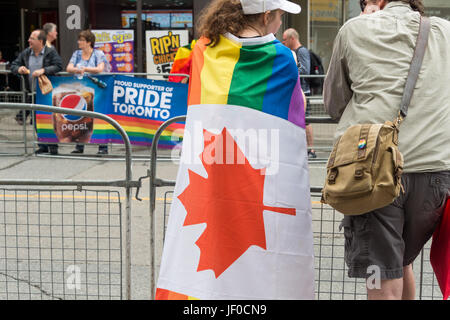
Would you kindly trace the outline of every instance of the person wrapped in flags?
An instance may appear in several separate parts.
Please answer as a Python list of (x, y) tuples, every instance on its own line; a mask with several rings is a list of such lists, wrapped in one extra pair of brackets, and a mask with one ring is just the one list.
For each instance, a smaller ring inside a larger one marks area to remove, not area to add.
[(311, 205), (305, 127), (305, 98), (301, 90), (297, 68), (290, 50), (278, 41), (274, 35), (280, 27), (283, 13), (300, 13), (300, 7), (292, 2), (277, 0), (213, 0), (202, 12), (197, 29), (201, 35), (192, 52), (188, 100), (188, 108), (182, 154), (169, 220), (155, 297), (161, 299), (314, 299), (314, 262)]

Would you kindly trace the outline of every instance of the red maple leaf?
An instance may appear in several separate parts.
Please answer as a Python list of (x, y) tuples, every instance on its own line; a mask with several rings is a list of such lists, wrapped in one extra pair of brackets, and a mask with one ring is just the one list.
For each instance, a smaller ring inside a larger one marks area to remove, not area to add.
[(186, 209), (187, 213), (183, 226), (188, 226), (206, 223), (206, 229), (195, 243), (200, 248), (200, 258), (197, 271), (213, 269), (216, 279), (237, 260), (252, 244), (266, 250), (266, 237), (263, 216), (264, 210), (296, 216), (296, 209), (266, 207), (263, 203), (265, 176), (265, 169), (254, 169), (244, 155), (225, 127), (220, 135), (216, 135), (204, 130), (204, 150), (200, 156), (207, 173), (207, 179), (188, 169), (190, 184), (178, 198)]

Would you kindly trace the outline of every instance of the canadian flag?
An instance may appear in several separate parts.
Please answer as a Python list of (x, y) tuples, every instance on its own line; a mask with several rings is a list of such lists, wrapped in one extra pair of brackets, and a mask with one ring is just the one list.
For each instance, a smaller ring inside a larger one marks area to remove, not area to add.
[(247, 107), (215, 105), (189, 106), (180, 166), (170, 214), (156, 294), (156, 299), (314, 299), (314, 265), (310, 189), (307, 159), (305, 129), (286, 120)]

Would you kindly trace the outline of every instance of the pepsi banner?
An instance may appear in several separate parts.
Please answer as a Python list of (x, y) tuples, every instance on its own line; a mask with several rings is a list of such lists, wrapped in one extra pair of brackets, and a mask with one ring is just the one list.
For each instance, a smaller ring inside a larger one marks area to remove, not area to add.
[[(117, 121), (127, 133), (132, 144), (146, 146), (151, 145), (155, 132), (162, 123), (171, 118), (187, 114), (187, 85), (185, 84), (145, 79), (119, 75), (86, 76), (80, 80), (74, 77), (50, 77), (54, 90), (50, 93), (44, 96), (37, 85), (36, 103), (46, 105), (81, 110), (93, 111), (107, 115)], [(122, 137), (113, 126), (103, 120), (37, 111), (36, 124), (38, 141), (56, 143), (93, 143), (97, 144), (118, 143), (123, 143)], [(170, 125), (160, 139), (159, 147), (172, 148), (182, 139), (184, 124), (177, 124)]]

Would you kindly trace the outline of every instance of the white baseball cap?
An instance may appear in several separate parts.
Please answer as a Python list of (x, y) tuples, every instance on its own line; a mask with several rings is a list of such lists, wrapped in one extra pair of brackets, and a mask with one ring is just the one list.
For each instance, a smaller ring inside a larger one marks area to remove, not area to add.
[(263, 12), (279, 9), (289, 13), (297, 14), (301, 12), (301, 8), (299, 5), (287, 0), (240, 0), (242, 5), (244, 14), (252, 14), (265, 13)]

